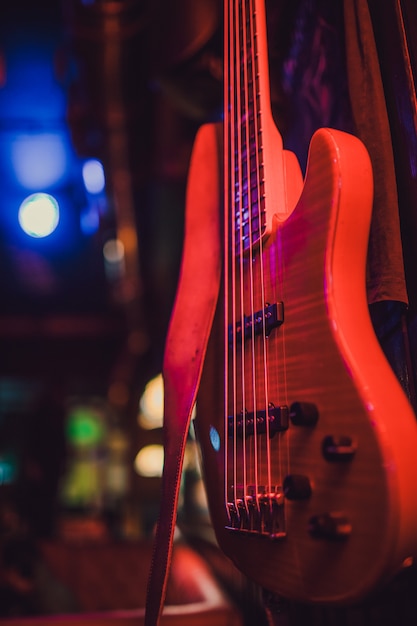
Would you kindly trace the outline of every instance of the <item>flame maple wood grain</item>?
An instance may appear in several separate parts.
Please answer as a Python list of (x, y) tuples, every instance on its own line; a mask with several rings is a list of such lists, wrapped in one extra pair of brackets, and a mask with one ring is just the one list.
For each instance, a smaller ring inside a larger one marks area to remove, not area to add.
[[(287, 597), (310, 602), (346, 603), (359, 599), (400, 568), (405, 558), (416, 554), (417, 505), (416, 474), (417, 428), (414, 414), (378, 344), (369, 319), (365, 290), (365, 270), (368, 234), (372, 201), (372, 173), (367, 152), (355, 137), (336, 131), (321, 128), (312, 139), (306, 177), (297, 206), (288, 208), (288, 217), (275, 220), (272, 233), (263, 247), (250, 261), (255, 277), (262, 262), (264, 277), (265, 300), (271, 302), (284, 301), (285, 319), (283, 325), (272, 332), (266, 343), (269, 392), (275, 403), (313, 402), (320, 412), (316, 427), (305, 428), (291, 424), (288, 430), (266, 442), (265, 435), (258, 437), (260, 447), (270, 444), (274, 476), (282, 477), (287, 473), (308, 475), (312, 486), (312, 497), (303, 501), (284, 501), (286, 538), (278, 540), (226, 530), (228, 519), (225, 504), (225, 480), (224, 393), (231, 374), (224, 372), (224, 310), (220, 301), (208, 351), (197, 407), (197, 429), (201, 446), (212, 522), (221, 548), (245, 574), (264, 587)], [(353, 530), (347, 539), (340, 541), (313, 538), (308, 530), (310, 517), (327, 512), (344, 512), (350, 521)], [(328, 462), (322, 455), (322, 442), (326, 435), (350, 435), (357, 444), (356, 455), (347, 463)], [(288, 161), (295, 176), (286, 181), (288, 198), (297, 198), (300, 193), (300, 182), (291, 157)], [(212, 426), (220, 433), (220, 449), (216, 450), (209, 439)], [(263, 305), (259, 286), (255, 280), (254, 302), (256, 311)], [(264, 456), (258, 458), (260, 476), (265, 475)], [(264, 368), (258, 352), (255, 356), (256, 368)], [(217, 154), (213, 154), (213, 167), (217, 167)]]

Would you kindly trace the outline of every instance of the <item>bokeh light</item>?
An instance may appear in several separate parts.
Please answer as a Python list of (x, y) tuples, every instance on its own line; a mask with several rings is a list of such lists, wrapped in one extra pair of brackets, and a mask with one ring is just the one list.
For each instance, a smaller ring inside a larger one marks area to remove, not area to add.
[(58, 183), (63, 179), (67, 169), (68, 163), (67, 148), (64, 142), (63, 138), (60, 134), (44, 133), (30, 135), (22, 133), (15, 138), (11, 146), (11, 156), (16, 178), (21, 185), (27, 189), (34, 190), (41, 188), (46, 188)]
[(95, 159), (90, 159), (84, 163), (82, 170), (82, 174), (85, 187), (88, 192), (92, 194), (98, 194), (104, 191), (105, 185), (105, 178), (104, 169), (102, 164), (99, 160)]
[(144, 429), (149, 430), (162, 427), (163, 421), (163, 403), (164, 399), (163, 382), (162, 374), (159, 374), (148, 383), (140, 400), (140, 410), (138, 418), (139, 424)]
[(59, 206), (57, 201), (52, 195), (44, 193), (36, 193), (29, 196), (21, 203), (18, 214), (18, 220), (21, 227), (25, 233), (32, 237), (39, 238), (47, 237), (57, 228), (59, 221)]
[(134, 468), (138, 475), (148, 478), (155, 477), (161, 477), (162, 475), (164, 458), (164, 450), (162, 445), (158, 444), (144, 446), (137, 454), (134, 463)]

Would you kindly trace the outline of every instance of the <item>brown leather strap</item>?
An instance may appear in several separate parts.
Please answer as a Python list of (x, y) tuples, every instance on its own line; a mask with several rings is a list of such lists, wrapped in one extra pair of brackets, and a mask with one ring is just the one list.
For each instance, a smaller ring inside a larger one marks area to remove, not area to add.
[(166, 343), (163, 371), (164, 375), (164, 439), (165, 455), (160, 509), (148, 586), (145, 619), (145, 626), (156, 626), (159, 622), (165, 597), (171, 557), (177, 505), (184, 452), (192, 410), (196, 399), (206, 348), (218, 297), (221, 263), (219, 193), (219, 132), (216, 126), (208, 125), (201, 128), (195, 142), (190, 168), (186, 205), (185, 239), (180, 279)]

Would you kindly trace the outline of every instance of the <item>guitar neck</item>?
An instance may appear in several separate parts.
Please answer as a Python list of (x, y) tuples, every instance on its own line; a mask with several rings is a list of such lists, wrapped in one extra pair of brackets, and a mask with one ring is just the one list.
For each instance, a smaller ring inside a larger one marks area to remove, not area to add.
[[(271, 232), (273, 215), (277, 213), (286, 214), (282, 154), (282, 141), (273, 121), (271, 112), (265, 7), (261, 0), (229, 0), (225, 3), (224, 80), (224, 130), (226, 195), (225, 203), (234, 218), (235, 241), (233, 247), (236, 254), (247, 251)], [(274, 205), (269, 201), (274, 197)]]

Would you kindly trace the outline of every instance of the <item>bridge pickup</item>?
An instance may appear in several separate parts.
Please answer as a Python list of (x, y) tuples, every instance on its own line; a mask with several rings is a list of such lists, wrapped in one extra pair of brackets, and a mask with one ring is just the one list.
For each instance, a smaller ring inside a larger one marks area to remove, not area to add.
[[(289, 425), (289, 408), (285, 405), (277, 407), (271, 404), (268, 409), (268, 417), (266, 417), (266, 410), (256, 411), (256, 425), (255, 422), (255, 412), (249, 412), (241, 413), (236, 419), (233, 415), (228, 417), (228, 435), (233, 438), (236, 435), (242, 438), (254, 435), (256, 429), (256, 434), (266, 434), (269, 430), (269, 436), (272, 437), (275, 433), (287, 430)], [(269, 426), (266, 424), (268, 419)]]
[(242, 335), (245, 340), (252, 338), (252, 334), (269, 336), (273, 329), (281, 325), (284, 320), (284, 307), (283, 302), (279, 302), (265, 306), (264, 310), (257, 311), (252, 315), (244, 316), (243, 323), (240, 319), (235, 325), (230, 324), (228, 328), (228, 335), (229, 345), (232, 345), (234, 340), (238, 343), (242, 343)]

